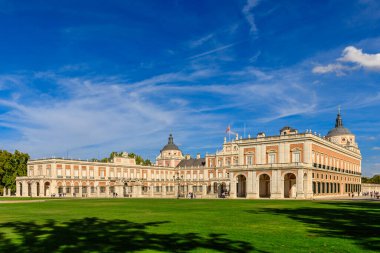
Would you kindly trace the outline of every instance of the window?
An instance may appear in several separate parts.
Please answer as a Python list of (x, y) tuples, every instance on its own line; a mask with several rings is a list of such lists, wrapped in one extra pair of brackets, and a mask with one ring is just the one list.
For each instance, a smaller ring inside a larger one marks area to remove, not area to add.
[(86, 170), (82, 168), (82, 177), (86, 177), (87, 175), (87, 171)]
[(270, 164), (275, 163), (276, 163), (276, 153), (269, 153), (268, 156), (268, 161)]
[(296, 163), (300, 162), (300, 152), (293, 152), (292, 155), (292, 160), (295, 164)]
[(94, 170), (90, 170), (90, 177), (93, 178), (94, 176)]
[(104, 186), (100, 186), (100, 193), (105, 193), (105, 187)]
[(210, 173), (210, 179), (214, 178), (213, 177), (213, 173)]
[(252, 165), (253, 163), (253, 156), (252, 155), (248, 155), (246, 158), (246, 164), (248, 165)]

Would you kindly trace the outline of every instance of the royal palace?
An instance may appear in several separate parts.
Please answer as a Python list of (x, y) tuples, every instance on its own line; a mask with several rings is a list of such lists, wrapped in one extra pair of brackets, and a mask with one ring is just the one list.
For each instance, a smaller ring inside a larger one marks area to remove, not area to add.
[(334, 127), (324, 137), (308, 130), (302, 133), (290, 127), (285, 127), (280, 130), (279, 135), (269, 136), (260, 132), (256, 137), (243, 138), (236, 135), (231, 142), (224, 138), (222, 149), (214, 154), (207, 154), (202, 159), (199, 154), (193, 158), (183, 153), (174, 142), (172, 134), (168, 137), (168, 142), (161, 150), (154, 165), (150, 166), (137, 165), (134, 158), (129, 158), (127, 152), (114, 158), (112, 162), (93, 162), (80, 160), (56, 158), (32, 160), (28, 162), (27, 176), (16, 178), (17, 196), (46, 197), (54, 196), (79, 197), (120, 197), (147, 198), (176, 198), (191, 195), (197, 198), (216, 198), (220, 197), (253, 199), (264, 198), (280, 199), (285, 198), (305, 199), (346, 196), (350, 193), (358, 193), (361, 189), (361, 155), (354, 135), (344, 125), (339, 111)]

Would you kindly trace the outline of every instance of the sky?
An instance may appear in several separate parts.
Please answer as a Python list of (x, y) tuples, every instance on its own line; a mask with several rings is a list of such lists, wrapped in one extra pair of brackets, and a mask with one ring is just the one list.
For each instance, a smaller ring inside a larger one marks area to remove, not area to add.
[(213, 153), (221, 148), (227, 127), (243, 136), (255, 136), (259, 132), (277, 136), (282, 126), (291, 126), (302, 132), (309, 128), (323, 136), (334, 126), (337, 110), (340, 105), (344, 125), (355, 134), (363, 156), (362, 169), (364, 176), (380, 174), (380, 0), (300, 1), (239, 0), (235, 1), (208, 0), (190, 1), (173, 0), (109, 1), (18, 1), (0, 0), (0, 149), (17, 150), (29, 153), (33, 159), (49, 157), (67, 157), (79, 159), (103, 158), (113, 151), (135, 152), (153, 161), (167, 141), (169, 133), (173, 133), (175, 142), (183, 152), (191, 155)]

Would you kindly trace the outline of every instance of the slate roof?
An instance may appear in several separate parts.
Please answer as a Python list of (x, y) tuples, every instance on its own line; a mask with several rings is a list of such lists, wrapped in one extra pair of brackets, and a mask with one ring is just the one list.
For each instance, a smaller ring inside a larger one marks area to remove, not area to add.
[(185, 159), (180, 161), (180, 163), (176, 166), (179, 167), (204, 167), (205, 165), (205, 158), (195, 159), (196, 158), (191, 158), (189, 159)]

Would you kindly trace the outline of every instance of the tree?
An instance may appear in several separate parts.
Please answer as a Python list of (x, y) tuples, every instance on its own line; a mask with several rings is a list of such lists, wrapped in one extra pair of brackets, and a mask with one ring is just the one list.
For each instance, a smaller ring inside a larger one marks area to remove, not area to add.
[(3, 192), (4, 187), (10, 189), (12, 193), (16, 191), (16, 177), (21, 176), (27, 176), (27, 163), (30, 158), (28, 154), (21, 152), (17, 150), (13, 154), (5, 150), (0, 150), (0, 187)]

